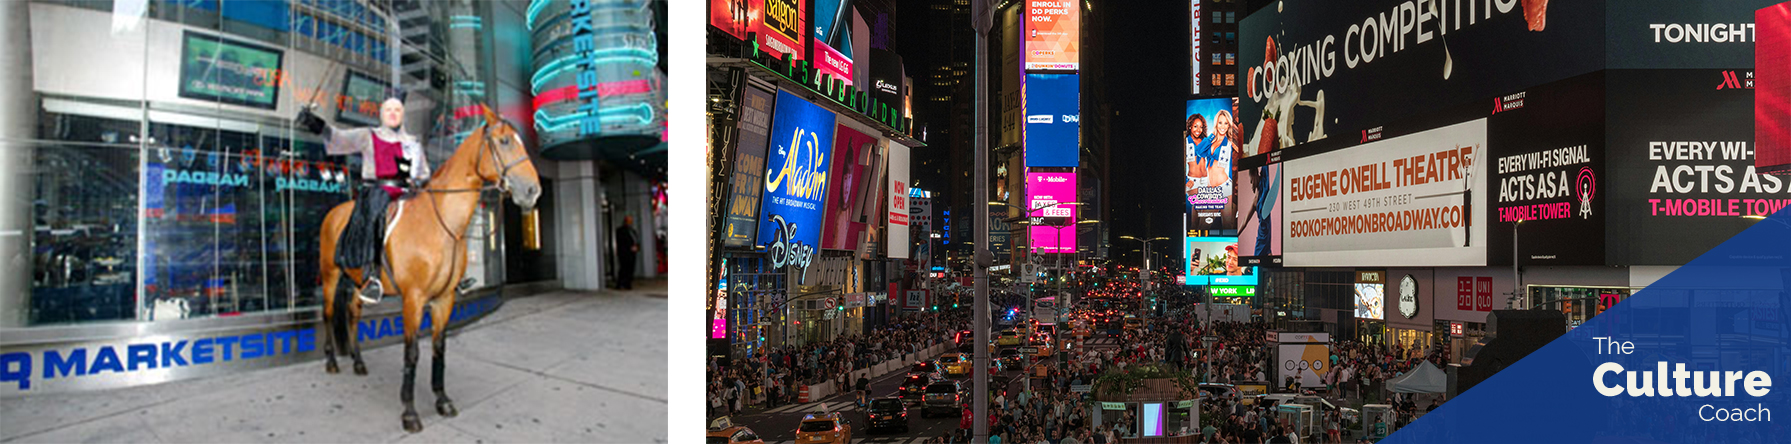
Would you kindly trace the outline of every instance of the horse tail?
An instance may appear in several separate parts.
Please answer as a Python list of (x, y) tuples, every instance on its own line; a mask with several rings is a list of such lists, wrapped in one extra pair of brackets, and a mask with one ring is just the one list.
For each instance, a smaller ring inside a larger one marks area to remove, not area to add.
[(331, 325), (327, 327), (333, 329), (333, 338), (336, 342), (337, 350), (350, 351), (349, 345), (357, 338), (349, 338), (349, 322), (350, 306), (351, 300), (356, 297), (351, 290), (347, 295), (339, 292), (333, 301), (335, 316), (331, 317)]

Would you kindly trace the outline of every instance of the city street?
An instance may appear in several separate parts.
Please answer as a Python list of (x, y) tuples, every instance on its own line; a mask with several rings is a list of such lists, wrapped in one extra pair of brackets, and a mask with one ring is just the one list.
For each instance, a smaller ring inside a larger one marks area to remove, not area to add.
[(582, 292), (558, 291), (506, 300), (501, 308), (448, 337), (447, 389), (460, 411), (456, 418), (443, 418), (433, 410), (433, 396), (427, 388), (429, 345), (423, 340), (416, 406), (426, 429), (413, 435), (401, 429), (399, 392), (403, 346), (391, 345), (363, 350), (371, 374), (355, 377), (345, 362), (342, 374), (325, 374), (320, 360), (271, 369), (108, 391), (30, 396), (0, 400), (0, 442), (110, 442), (135, 443), (252, 442), (587, 442), (666, 443), (666, 344), (663, 340), (667, 316), (664, 281), (648, 281), (629, 291)]
[[(865, 428), (863, 414), (855, 408), (852, 392), (827, 397), (815, 402), (786, 405), (768, 409), (748, 409), (732, 418), (735, 424), (748, 426), (760, 434), (767, 444), (794, 443), (797, 425), (805, 415), (818, 412), (843, 411), (854, 424), (853, 443), (916, 443), (954, 431), (958, 428), (961, 418), (957, 415), (923, 418), (918, 406), (909, 406), (909, 432), (878, 431), (874, 433)], [(897, 391), (907, 373), (900, 370), (871, 380), (870, 391), (873, 397), (898, 396)], [(1018, 371), (1006, 371), (991, 380), (991, 385), (1005, 388), (1011, 393), (1019, 391), (1024, 384)], [(960, 376), (952, 379), (960, 380), (968, 387), (972, 382), (969, 378)]]

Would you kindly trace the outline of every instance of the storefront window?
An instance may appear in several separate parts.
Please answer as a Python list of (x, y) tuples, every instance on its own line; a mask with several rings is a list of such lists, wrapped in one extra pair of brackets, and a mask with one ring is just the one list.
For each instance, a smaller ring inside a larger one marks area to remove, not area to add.
[(1590, 319), (1611, 306), (1628, 298), (1632, 289), (1625, 287), (1572, 287), (1538, 286), (1527, 286), (1532, 299), (1540, 309), (1560, 310), (1566, 318), (1567, 327), (1571, 329)]

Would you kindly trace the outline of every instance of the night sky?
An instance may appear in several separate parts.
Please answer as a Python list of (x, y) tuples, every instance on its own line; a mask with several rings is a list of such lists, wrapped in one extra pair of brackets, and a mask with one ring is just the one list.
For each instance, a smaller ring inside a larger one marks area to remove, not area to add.
[[(1115, 115), (1111, 128), (1112, 166), (1111, 255), (1120, 263), (1137, 265), (1139, 242), (1117, 239), (1123, 234), (1143, 238), (1162, 236), (1176, 238), (1180, 236), (1183, 155), (1180, 132), (1188, 89), (1189, 30), (1186, 2), (1105, 2), (1109, 9), (1106, 38), (1108, 92)], [(1175, 242), (1153, 242), (1153, 249), (1175, 247)]]

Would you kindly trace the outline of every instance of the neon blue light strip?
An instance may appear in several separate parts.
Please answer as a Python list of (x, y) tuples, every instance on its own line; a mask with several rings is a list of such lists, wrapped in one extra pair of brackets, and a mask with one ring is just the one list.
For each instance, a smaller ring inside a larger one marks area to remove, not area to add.
[[(655, 116), (652, 107), (644, 103), (636, 104), (602, 108), (598, 111), (600, 122), (607, 124), (612, 122), (625, 124), (629, 122), (617, 122), (628, 119), (637, 119), (640, 124), (650, 124)], [(543, 110), (539, 110), (534, 114), (537, 128), (548, 132), (559, 131), (576, 124), (588, 116), (587, 112), (580, 111), (560, 116), (551, 116)]]
[(532, 31), (536, 18), (544, 8), (550, 4), (552, 0), (531, 0), (526, 12), (526, 17), (525, 22), (528, 29)]

